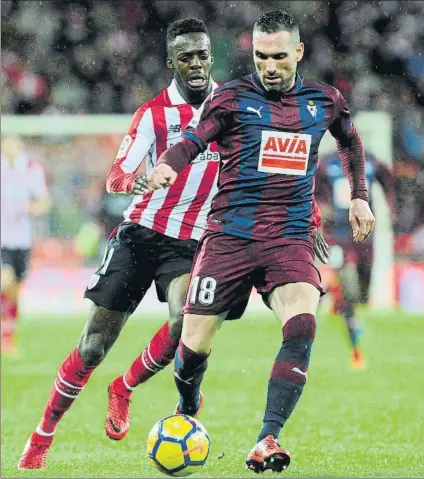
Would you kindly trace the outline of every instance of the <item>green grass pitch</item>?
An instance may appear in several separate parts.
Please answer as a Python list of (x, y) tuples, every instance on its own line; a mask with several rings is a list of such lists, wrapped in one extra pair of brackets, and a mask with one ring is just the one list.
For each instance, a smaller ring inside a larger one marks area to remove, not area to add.
[[(308, 382), (298, 406), (280, 436), (282, 446), (292, 452), (292, 464), (282, 477), (382, 477), (424, 477), (424, 315), (393, 314), (367, 314), (362, 344), (366, 354), (367, 369), (361, 372), (350, 370), (346, 334), (341, 320), (334, 317), (320, 317), (317, 336), (313, 351)], [(173, 411), (177, 396), (170, 367), (139, 388), (133, 396), (131, 429), (124, 441), (114, 442), (106, 437), (103, 424), (107, 401), (106, 387), (117, 374), (123, 373), (164, 319), (160, 317), (145, 321), (138, 315), (129, 321), (109, 356), (93, 375), (88, 385), (59, 425), (45, 471), (17, 471), (16, 465), (27, 438), (37, 424), (59, 365), (76, 344), (85, 318), (23, 318), (19, 326), (20, 358), (2, 358), (2, 477), (121, 478), (163, 477), (149, 462), (145, 453), (145, 440), (150, 429), (157, 420)], [(250, 314), (240, 321), (224, 324), (215, 343), (203, 386), (206, 398), (205, 408), (200, 418), (212, 437), (211, 453), (202, 473), (193, 477), (255, 477), (253, 473), (244, 470), (244, 461), (255, 440), (263, 414), (268, 375), (281, 340), (281, 328), (273, 316), (265, 310), (257, 316)]]

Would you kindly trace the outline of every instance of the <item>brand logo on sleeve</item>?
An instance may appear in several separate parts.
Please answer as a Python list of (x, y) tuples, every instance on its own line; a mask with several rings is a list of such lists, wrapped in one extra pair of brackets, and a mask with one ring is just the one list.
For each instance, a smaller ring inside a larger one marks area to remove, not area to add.
[(311, 135), (305, 134), (298, 134), (274, 131), (262, 131), (262, 138), (258, 166), (258, 171), (272, 173), (305, 176), (307, 170), (311, 144)]
[(125, 157), (132, 143), (132, 139), (131, 135), (127, 134), (123, 139), (117, 154), (116, 159), (121, 159)]

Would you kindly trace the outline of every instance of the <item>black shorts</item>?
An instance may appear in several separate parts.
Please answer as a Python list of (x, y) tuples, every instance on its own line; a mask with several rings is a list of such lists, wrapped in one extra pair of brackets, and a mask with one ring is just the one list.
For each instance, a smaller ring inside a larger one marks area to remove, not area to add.
[(114, 311), (133, 313), (151, 285), (155, 281), (158, 299), (162, 302), (166, 302), (166, 290), (172, 280), (190, 272), (198, 242), (194, 240), (180, 240), (166, 236), (140, 225), (132, 223), (127, 223), (120, 226), (114, 236), (109, 239), (101, 266), (89, 281), (84, 297), (89, 299), (98, 305)]
[(31, 249), (17, 249), (1, 248), (1, 265), (9, 265), (13, 268), (17, 281), (21, 282), (25, 277), (28, 269), (30, 257)]

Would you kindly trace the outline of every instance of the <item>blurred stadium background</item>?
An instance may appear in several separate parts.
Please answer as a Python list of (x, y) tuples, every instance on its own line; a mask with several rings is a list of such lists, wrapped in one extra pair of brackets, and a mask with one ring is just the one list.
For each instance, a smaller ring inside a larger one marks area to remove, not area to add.
[[(322, 345), (317, 347), (316, 389), (303, 402), (312, 405), (318, 396), (325, 395), (328, 384), (344, 381), (325, 412), (318, 403), (308, 412), (309, 430), (321, 429), (312, 448), (319, 454), (317, 442), (331, 438), (326, 448), (334, 447), (330, 458), (310, 462), (305, 455), (303, 471), (293, 470), (293, 477), (327, 473), (334, 477), (375, 477), (422, 477), (424, 466), (422, 453), (423, 435), (422, 383), (408, 383), (393, 359), (383, 362), (400, 343), (405, 344), (397, 358), (405, 367), (421, 365), (424, 319), (424, 1), (179, 1), (126, 0), (44, 1), (1, 1), (2, 77), (2, 134), (14, 133), (22, 135), (32, 155), (45, 166), (53, 202), (52, 213), (35, 221), (35, 244), (29, 275), (25, 281), (21, 301), (23, 318), (18, 329), (24, 352), (22, 358), (3, 363), (2, 403), (9, 416), (3, 424), (5, 477), (10, 477), (27, 435), (38, 419), (59, 361), (75, 344), (89, 304), (82, 297), (86, 283), (102, 257), (105, 238), (119, 219), (130, 198), (107, 196), (104, 180), (135, 109), (169, 84), (172, 75), (165, 67), (165, 28), (171, 21), (191, 15), (205, 20), (210, 30), (215, 60), (213, 78), (222, 82), (251, 72), (251, 28), (260, 12), (288, 6), (297, 15), (307, 52), (299, 68), (301, 75), (319, 78), (337, 87), (345, 96), (368, 148), (394, 169), (398, 218), (393, 228), (385, 220), (385, 201), (377, 201), (378, 228), (370, 310), (393, 310), (389, 313), (364, 311), (364, 317), (369, 317), (364, 348), (370, 347), (370, 360), (376, 365), (355, 392), (378, 413), (379, 406), (397, 384), (391, 409), (373, 423), (368, 415), (369, 441), (379, 433), (387, 438), (375, 450), (374, 461), (358, 455), (357, 468), (337, 463), (336, 451), (342, 440), (317, 422), (320, 413), (326, 421), (337, 414), (337, 401), (354, 411), (347, 435), (352, 435), (354, 447), (360, 448), (355, 421), (361, 415), (356, 400), (342, 395), (358, 385), (353, 377), (343, 378), (347, 367), (339, 366), (335, 379), (328, 371), (332, 364), (325, 352), (330, 349), (342, 363), (346, 353), (332, 342), (343, 326), (323, 320)], [(72, 441), (98, 437), (105, 404), (104, 390), (108, 379), (127, 366), (137, 351), (141, 351), (156, 325), (133, 324), (120, 340), (106, 368), (88, 388), (80, 414), (90, 415), (93, 408), (88, 396), (99, 402), (96, 427), (84, 422)], [(134, 477), (136, 468), (125, 475), (116, 459), (111, 459), (110, 470), (101, 469), (102, 456), (93, 460), (100, 467), (91, 473), (79, 466), (70, 471), (75, 443), (68, 452), (65, 441), (51, 461), (61, 461), (63, 469), (54, 469), (52, 477)], [(175, 395), (170, 377), (165, 374), (154, 383), (163, 396), (148, 410), (148, 425), (136, 418), (141, 440), (158, 417), (165, 414)], [(223, 440), (222, 447), (230, 457), (234, 440), (242, 455), (250, 448), (263, 405), (260, 393), (254, 418), (248, 418), (248, 441), (236, 436), (236, 432)], [(268, 320), (269, 316), (257, 296), (253, 296), (246, 325), (232, 334), (241, 334), (240, 355), (255, 347), (251, 331), (257, 310)], [(416, 405), (404, 417), (409, 429), (379, 429), (379, 425), (402, 412), (395, 406), (410, 401)], [(163, 321), (166, 310), (151, 290), (139, 309)], [(398, 445), (402, 435), (410, 436), (410, 445), (396, 458), (384, 459), (392, 441)], [(78, 412), (72, 411), (60, 430), (76, 428)], [(109, 459), (117, 453), (103, 437), (100, 442)], [(223, 468), (207, 477), (230, 477), (231, 470)], [(232, 346), (223, 338), (216, 348), (223, 354)], [(206, 384), (220, 383), (218, 365)], [(335, 147), (326, 137), (321, 150), (323, 154)], [(210, 426), (214, 435), (224, 426), (217, 421)], [(127, 453), (128, 457), (140, 453), (134, 444)], [(25, 391), (33, 393), (32, 399), (20, 400)], [(332, 270), (321, 268), (326, 282)], [(303, 438), (286, 447), (301, 447)], [(292, 433), (300, 433), (301, 426), (293, 424)], [(33, 366), (29, 373), (25, 366), (31, 358)], [(17, 405), (25, 409), (15, 415)], [(267, 368), (272, 356), (262, 363)], [(245, 367), (241, 361), (232, 367)], [(40, 353), (51, 350), (47, 358)], [(246, 419), (236, 414), (237, 422)], [(232, 408), (239, 405), (231, 399)]]
[[(424, 253), (424, 64), (423, 2), (417, 1), (358, 2), (354, 1), (242, 2), (224, 2), (123, 1), (117, 6), (114, 1), (2, 1), (2, 134), (11, 131), (24, 134), (33, 155), (45, 164), (54, 201), (53, 212), (36, 224), (37, 237), (31, 272), (25, 286), (22, 308), (27, 311), (37, 307), (33, 300), (41, 291), (50, 298), (39, 307), (54, 309), (60, 304), (72, 309), (85, 308), (80, 294), (89, 273), (84, 269), (87, 265), (74, 249), (74, 237), (84, 224), (95, 222), (106, 235), (128, 202), (128, 198), (106, 196), (104, 186), (106, 172), (113, 160), (123, 134), (129, 124), (129, 116), (144, 102), (169, 83), (171, 72), (165, 68), (164, 36), (167, 24), (175, 19), (193, 14), (207, 21), (212, 36), (215, 62), (212, 74), (217, 81), (225, 81), (251, 71), (251, 25), (261, 11), (288, 4), (299, 17), (303, 39), (306, 45), (306, 57), (300, 65), (300, 72), (306, 76), (317, 77), (336, 86), (346, 97), (353, 113), (380, 112), (379, 116), (371, 118), (365, 128), (375, 143), (371, 146), (382, 160), (393, 165), (396, 181), (398, 215), (394, 231), (394, 261), (390, 261), (391, 273), (383, 275), (391, 280), (374, 298), (379, 306), (397, 304), (409, 311), (424, 311), (424, 272), (422, 264)], [(89, 266), (98, 263), (101, 247)], [(384, 130), (375, 132), (368, 124)], [(99, 117), (86, 117), (81, 115), (103, 115)], [(325, 141), (321, 153), (327, 151)]]

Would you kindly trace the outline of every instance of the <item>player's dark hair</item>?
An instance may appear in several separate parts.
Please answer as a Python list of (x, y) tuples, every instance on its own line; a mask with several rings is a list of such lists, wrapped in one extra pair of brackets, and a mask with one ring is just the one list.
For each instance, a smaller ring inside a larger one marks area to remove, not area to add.
[(276, 10), (269, 12), (265, 13), (259, 17), (257, 21), (255, 22), (253, 32), (261, 32), (269, 34), (276, 33), (282, 31), (294, 32), (298, 33), (299, 29), (298, 24), (294, 16), (291, 12), (284, 10)]
[(201, 20), (193, 17), (189, 17), (181, 20), (178, 20), (169, 25), (167, 29), (166, 40), (166, 47), (168, 52), (170, 43), (177, 37), (184, 34), (191, 33), (204, 33), (209, 37), (209, 32), (207, 27), (205, 23)]

